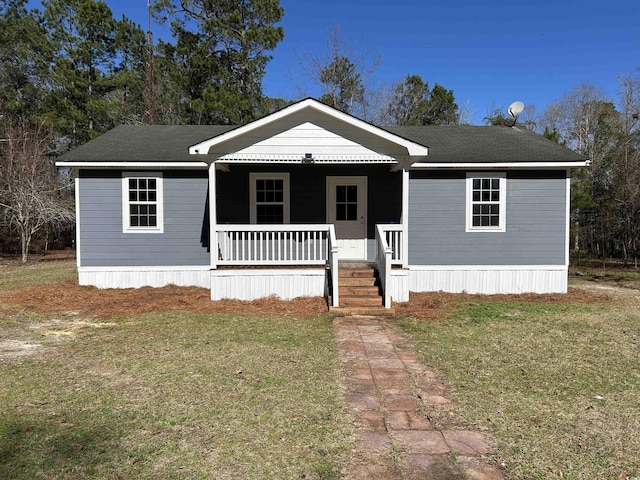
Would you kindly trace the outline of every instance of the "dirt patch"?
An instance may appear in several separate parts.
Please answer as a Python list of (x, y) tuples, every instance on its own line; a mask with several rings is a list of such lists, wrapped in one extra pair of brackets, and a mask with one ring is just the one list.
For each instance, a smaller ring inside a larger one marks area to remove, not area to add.
[(463, 303), (480, 301), (511, 302), (551, 303), (560, 304), (592, 304), (612, 302), (614, 298), (609, 291), (600, 291), (570, 288), (567, 294), (528, 294), (500, 295), (483, 295), (459, 294), (440, 292), (410, 293), (410, 302), (394, 304), (397, 316), (436, 321), (447, 319), (459, 304)]
[(211, 301), (209, 290), (204, 288), (170, 286), (159, 288), (144, 287), (137, 289), (98, 289), (94, 287), (78, 286), (77, 281), (69, 280), (8, 293), (1, 298), (4, 304), (23, 307), (33, 311), (45, 313), (73, 311), (85, 316), (108, 317), (143, 314), (152, 312), (177, 310), (198, 313), (240, 313), (244, 315), (257, 315), (287, 317), (314, 317), (327, 313), (327, 306), (325, 300), (319, 297), (307, 297), (286, 301), (273, 297), (250, 301), (227, 300)]
[(34, 342), (15, 340), (4, 340), (0, 342), (0, 361), (14, 359), (18, 357), (28, 356), (42, 349), (42, 344)]
[(590, 292), (609, 296), (618, 299), (640, 300), (640, 291), (634, 288), (625, 286), (620, 286), (607, 283), (601, 283), (586, 281), (578, 282), (573, 283), (577, 286), (576, 287)]

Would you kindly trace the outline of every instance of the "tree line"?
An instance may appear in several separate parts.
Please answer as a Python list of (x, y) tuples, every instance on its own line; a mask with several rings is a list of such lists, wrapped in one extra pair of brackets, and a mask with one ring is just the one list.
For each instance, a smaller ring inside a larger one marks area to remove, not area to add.
[[(263, 93), (262, 81), (273, 50), (286, 34), (278, 24), (285, 13), (278, 0), (156, 0), (150, 4), (153, 21), (170, 27), (171, 40), (153, 40), (150, 24), (146, 30), (126, 16), (116, 19), (104, 0), (43, 0), (41, 9), (28, 8), (27, 0), (6, 0), (0, 7), (0, 224), (0, 254), (20, 251), (25, 261), (34, 241), (40, 244), (69, 244), (73, 223), (72, 178), (52, 165), (56, 156), (122, 123), (173, 124), (242, 124), (279, 109), (308, 94), (293, 92), (290, 98), (270, 98)], [(530, 105), (517, 121), (520, 128), (529, 128), (586, 155), (591, 161), (590, 168), (577, 172), (573, 181), (573, 244), (577, 250), (599, 255), (637, 260), (640, 230), (640, 169), (638, 157), (638, 78), (631, 75), (622, 79), (620, 99), (608, 99), (591, 85), (579, 85), (538, 115)], [(336, 27), (329, 35), (325, 57), (310, 54), (301, 63), (306, 74), (321, 89), (320, 101), (377, 125), (456, 125), (469, 122), (469, 112), (458, 106), (453, 91), (437, 83), (431, 84), (412, 72), (392, 84), (375, 87), (370, 84), (378, 61), (367, 64), (342, 40)], [(513, 120), (498, 109), (485, 117), (485, 124), (513, 126)]]

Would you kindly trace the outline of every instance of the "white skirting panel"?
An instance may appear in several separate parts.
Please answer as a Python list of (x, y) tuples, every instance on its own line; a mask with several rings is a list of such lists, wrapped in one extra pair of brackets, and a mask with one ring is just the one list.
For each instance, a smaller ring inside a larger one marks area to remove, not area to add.
[(210, 271), (211, 285), (211, 300), (227, 299), (250, 300), (272, 296), (277, 296), (285, 300), (306, 296), (316, 296), (325, 297), (326, 272), (324, 268), (317, 269), (254, 269), (230, 270), (222, 269)]
[(155, 287), (161, 287), (169, 285), (186, 286), (196, 286), (206, 288), (210, 288), (210, 268), (206, 267), (89, 267), (79, 267), (78, 272), (80, 285), (88, 285), (100, 288), (137, 288), (146, 286)]
[(443, 291), (452, 293), (489, 294), (546, 293), (566, 293), (568, 286), (568, 268), (564, 266), (489, 266), (485, 267), (477, 266), (442, 266), (436, 267), (410, 266), (409, 271), (409, 290), (415, 292)]
[(392, 302), (407, 302), (409, 299), (409, 271), (405, 269), (391, 269), (391, 273), (388, 285), (390, 292)]

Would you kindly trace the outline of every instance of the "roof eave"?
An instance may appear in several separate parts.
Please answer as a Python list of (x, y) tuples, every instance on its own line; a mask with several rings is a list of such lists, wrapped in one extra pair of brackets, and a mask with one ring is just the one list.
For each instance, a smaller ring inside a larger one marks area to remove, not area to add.
[(413, 163), (411, 167), (417, 169), (459, 169), (480, 168), (485, 169), (489, 168), (493, 169), (502, 168), (524, 168), (529, 169), (534, 168), (557, 169), (562, 169), (584, 167), (589, 165), (589, 161), (571, 161), (567, 162), (435, 162), (431, 163), (427, 162), (419, 162)]
[(202, 161), (181, 162), (171, 161), (59, 161), (55, 162), (55, 167), (80, 168), (173, 168), (186, 168), (190, 169), (197, 168), (207, 168), (209, 163)]

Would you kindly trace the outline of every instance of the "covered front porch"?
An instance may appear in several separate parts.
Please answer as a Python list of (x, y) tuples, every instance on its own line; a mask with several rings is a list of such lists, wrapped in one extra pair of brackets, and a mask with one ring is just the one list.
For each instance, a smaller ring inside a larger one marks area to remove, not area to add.
[(392, 266), (407, 267), (407, 246), (409, 187), (409, 169), (412, 163), (426, 159), (427, 148), (331, 108), (310, 98), (256, 121), (190, 147), (189, 152), (209, 165), (209, 223), (207, 243), (210, 251), (211, 285), (212, 298), (235, 298), (248, 299), (274, 295), (286, 298), (307, 295), (326, 295), (334, 306), (340, 305), (337, 276), (339, 260), (376, 262), (385, 306), (389, 306), (392, 297), (399, 299), (408, 295), (408, 289), (399, 289), (394, 295), (390, 280)]
[(364, 262), (376, 265), (381, 294), (380, 305), (390, 307), (392, 298), (402, 301), (407, 293), (392, 290), (391, 268), (407, 267), (406, 224), (408, 172), (396, 164), (384, 163), (346, 164), (231, 162), (223, 165), (215, 163), (210, 166), (209, 191), (210, 204), (209, 237), (212, 299), (234, 298), (247, 300), (275, 295), (285, 299), (321, 295), (328, 299), (332, 307), (340, 307), (339, 261)]

